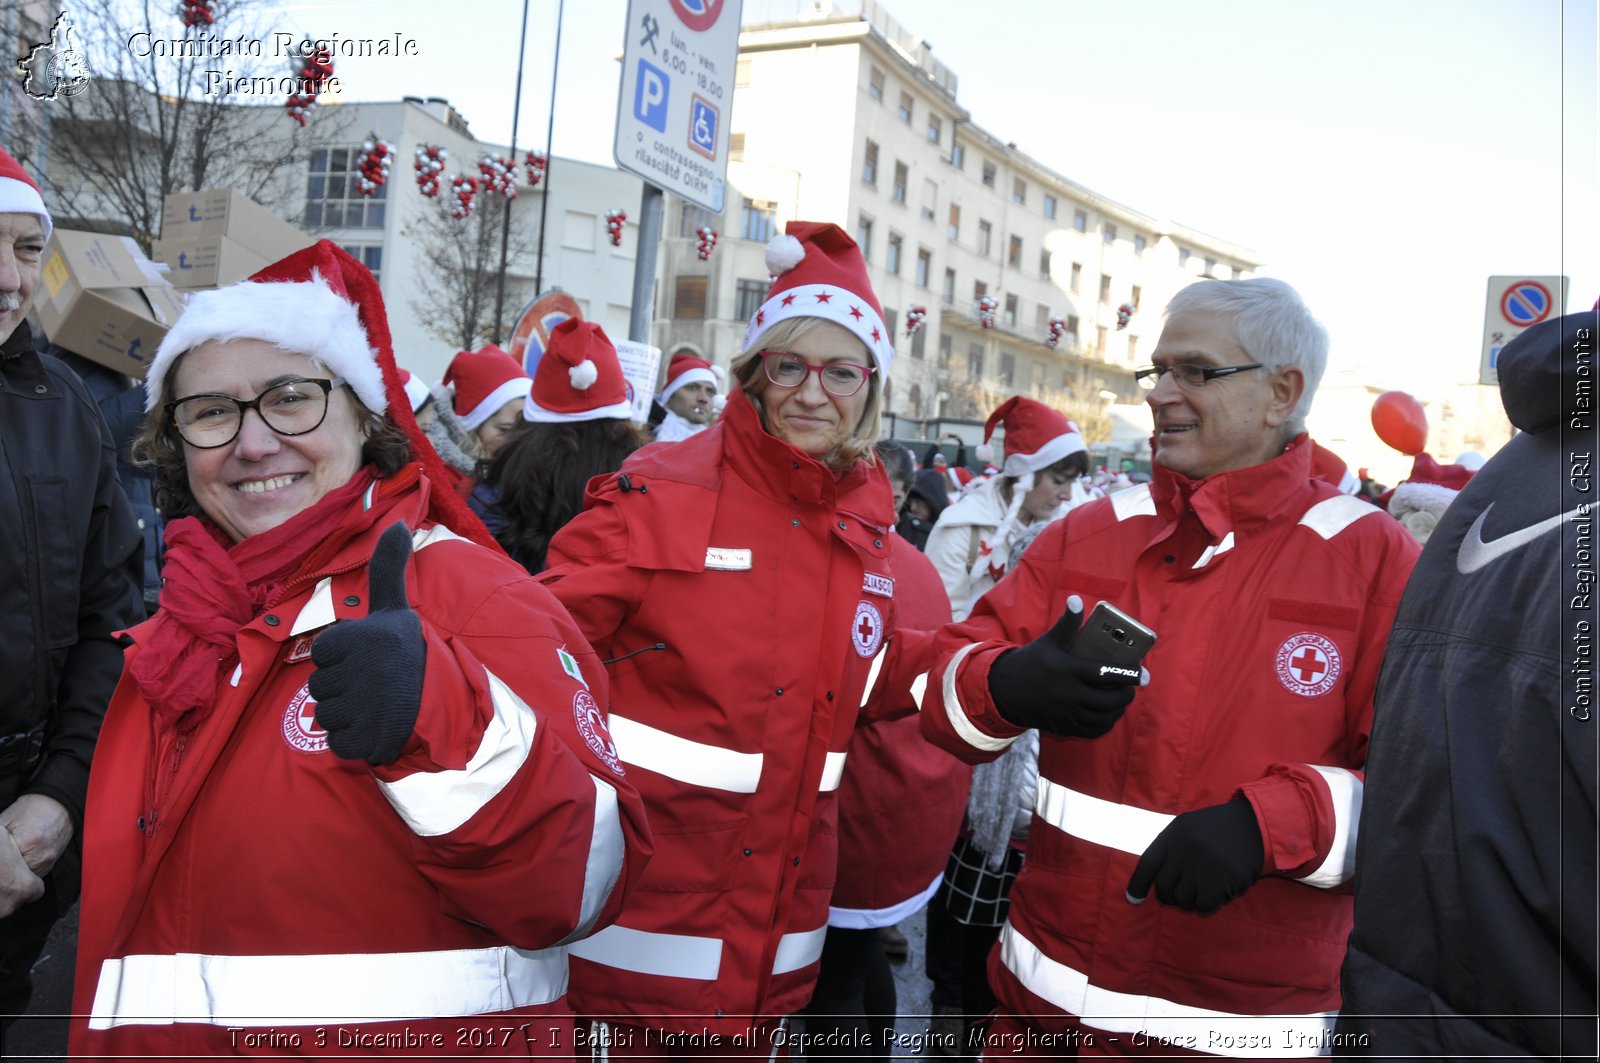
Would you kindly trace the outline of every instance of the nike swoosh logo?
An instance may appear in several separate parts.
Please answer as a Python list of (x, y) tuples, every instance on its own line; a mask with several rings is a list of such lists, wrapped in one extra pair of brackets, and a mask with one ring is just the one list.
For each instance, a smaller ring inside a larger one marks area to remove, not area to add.
[(1460, 574), (1469, 574), (1522, 547), (1560, 526), (1565, 521), (1579, 514), (1583, 507), (1577, 507), (1567, 513), (1554, 515), (1537, 523), (1502, 536), (1491, 542), (1485, 542), (1482, 537), (1482, 529), (1493, 505), (1492, 501), (1469, 528), (1458, 552), (1456, 567)]

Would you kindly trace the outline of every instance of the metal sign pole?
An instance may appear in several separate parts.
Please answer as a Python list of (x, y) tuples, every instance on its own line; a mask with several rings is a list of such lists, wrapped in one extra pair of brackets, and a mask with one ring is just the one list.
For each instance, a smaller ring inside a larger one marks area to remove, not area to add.
[(664, 192), (646, 180), (643, 184), (629, 326), (629, 340), (649, 344), (656, 270), (664, 209)]

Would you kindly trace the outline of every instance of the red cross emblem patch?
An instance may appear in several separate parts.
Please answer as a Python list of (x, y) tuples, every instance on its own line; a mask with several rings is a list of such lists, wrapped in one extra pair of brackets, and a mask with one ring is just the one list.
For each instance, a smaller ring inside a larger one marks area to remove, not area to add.
[(881, 646), (883, 639), (883, 618), (877, 607), (868, 601), (861, 600), (857, 607), (851, 631), (852, 643), (858, 655), (864, 658), (872, 658)]
[(1309, 632), (1303, 632), (1292, 636), (1279, 647), (1275, 658), (1276, 671), (1281, 683), (1292, 693), (1304, 697), (1315, 697), (1328, 693), (1334, 686), (1342, 670), (1342, 659), (1336, 645), (1324, 636)]
[(291, 700), (282, 719), (281, 732), (284, 739), (292, 748), (305, 753), (320, 753), (327, 750), (327, 732), (318, 726), (315, 719), (316, 702), (309, 694), (308, 686), (303, 685)]

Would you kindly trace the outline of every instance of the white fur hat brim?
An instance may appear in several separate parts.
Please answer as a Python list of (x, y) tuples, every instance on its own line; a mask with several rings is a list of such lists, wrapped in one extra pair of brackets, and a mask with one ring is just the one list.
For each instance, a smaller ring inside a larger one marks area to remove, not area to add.
[(457, 415), (462, 426), (469, 431), (475, 431), (508, 403), (520, 399), (525, 399), (533, 387), (532, 379), (524, 375), (519, 375), (503, 382), (471, 410), (464, 414)]
[(659, 400), (664, 403), (678, 390), (682, 387), (693, 383), (708, 383), (715, 389), (720, 390), (720, 383), (715, 373), (709, 368), (696, 367), (683, 371), (662, 390)]
[(316, 272), (308, 282), (244, 282), (191, 295), (185, 310), (159, 346), (145, 378), (147, 414), (161, 402), (165, 380), (179, 356), (205, 343), (253, 339), (268, 342), (286, 351), (307, 356), (347, 382), (366, 408), (381, 414), (388, 410), (388, 400), (378, 362), (355, 305), (335, 293)]

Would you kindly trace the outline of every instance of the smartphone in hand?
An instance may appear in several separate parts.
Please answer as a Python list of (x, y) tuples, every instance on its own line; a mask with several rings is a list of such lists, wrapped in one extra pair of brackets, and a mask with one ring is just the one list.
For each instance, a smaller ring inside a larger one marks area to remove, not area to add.
[(1102, 663), (1102, 674), (1114, 674), (1138, 678), (1142, 660), (1156, 641), (1156, 633), (1109, 602), (1101, 601), (1087, 617), (1068, 650), (1072, 655)]

